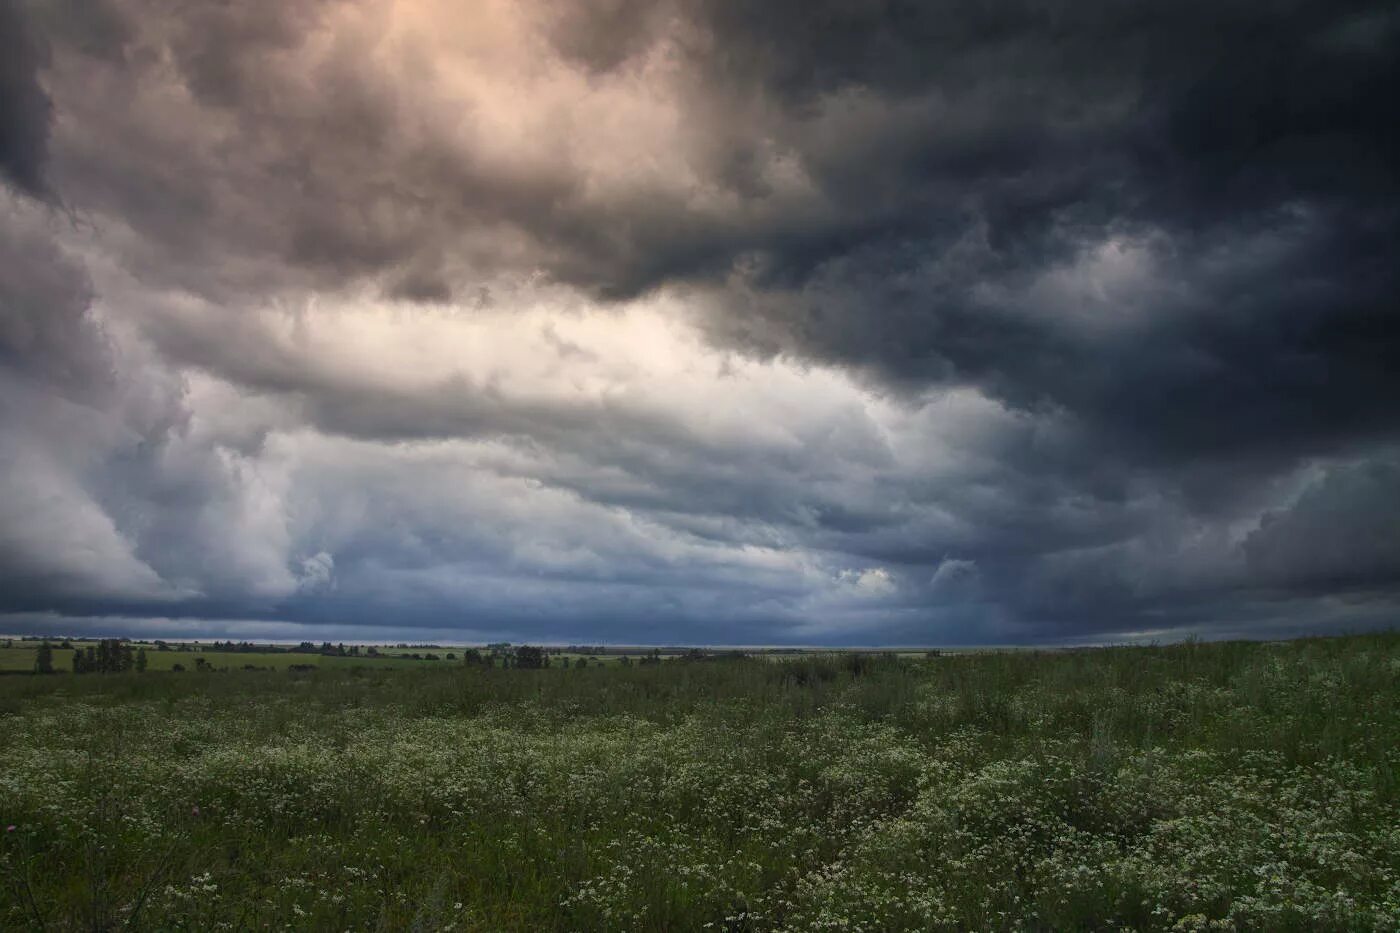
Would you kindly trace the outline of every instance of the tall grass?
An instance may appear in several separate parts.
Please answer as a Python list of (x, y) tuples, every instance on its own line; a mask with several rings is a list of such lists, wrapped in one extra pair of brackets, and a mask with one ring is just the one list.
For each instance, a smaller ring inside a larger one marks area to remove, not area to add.
[(444, 929), (517, 930), (862, 929), (1394, 929), (1400, 906), (1400, 634), (1289, 642), (974, 654), (922, 659), (850, 654), (545, 671), (429, 668), (0, 678), (0, 824), (15, 826), (0, 843), (0, 924), (16, 929)]

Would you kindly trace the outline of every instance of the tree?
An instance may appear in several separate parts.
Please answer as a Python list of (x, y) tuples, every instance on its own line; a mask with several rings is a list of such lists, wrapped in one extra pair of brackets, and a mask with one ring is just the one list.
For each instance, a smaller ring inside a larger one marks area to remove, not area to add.
[[(135, 667), (137, 658), (132, 645), (119, 639), (100, 639), (95, 647), (90, 645), (85, 648), (75, 648), (72, 663), (73, 673), (108, 673), (130, 671)], [(144, 647), (140, 651), (144, 657)]]
[(43, 641), (37, 650), (35, 664), (35, 673), (42, 674), (49, 674), (54, 673), (52, 647), (47, 641)]
[(519, 646), (515, 652), (515, 666), (524, 669), (539, 669), (546, 666), (545, 654), (542, 648), (535, 646)]
[(137, 651), (135, 659), (135, 669), (139, 672), (146, 672), (148, 661), (145, 648), (141, 647)]

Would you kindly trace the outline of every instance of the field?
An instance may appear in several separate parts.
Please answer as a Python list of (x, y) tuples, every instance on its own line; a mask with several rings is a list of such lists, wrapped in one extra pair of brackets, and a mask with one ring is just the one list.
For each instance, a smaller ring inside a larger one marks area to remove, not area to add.
[[(427, 664), (452, 663), (441, 661), (421, 661), (394, 656), (373, 658), (294, 653), (282, 651), (254, 652), (217, 651), (204, 649), (197, 651), (159, 651), (147, 648), (148, 671), (172, 671), (177, 663), (187, 669), (194, 668), (196, 658), (202, 658), (216, 668), (242, 669), (246, 665), (283, 670), (294, 664), (310, 665), (327, 668), (346, 668), (377, 665), (401, 668), (413, 668)], [(0, 648), (0, 672), (28, 672), (33, 670), (36, 650), (33, 646)], [(54, 647), (53, 664), (57, 672), (64, 673), (71, 669), (73, 650)]]
[[(171, 671), (177, 664), (188, 670), (194, 667), (196, 658), (202, 658), (214, 667), (241, 670), (246, 665), (284, 671), (291, 665), (310, 665), (320, 668), (392, 667), (417, 669), (425, 665), (452, 664), (444, 656), (450, 652), (460, 659), (463, 651), (462, 647), (418, 648), (378, 648), (378, 656), (344, 656), (282, 651), (223, 651), (204, 646), (184, 651), (174, 650), (160, 651), (147, 643), (148, 671)], [(34, 670), (37, 642), (14, 642), (11, 647), (0, 646), (0, 673), (28, 673)], [(621, 664), (619, 655), (586, 656), (566, 652), (551, 655), (551, 664), (558, 665), (567, 658), (571, 666), (587, 656), (591, 667)], [(71, 669), (73, 650), (53, 647), (53, 664), (56, 672), (63, 673)], [(410, 658), (411, 653), (432, 653), (438, 656), (436, 661)], [(643, 656), (642, 651), (628, 657), (635, 662)], [(78, 646), (83, 647), (91, 643), (78, 641)]]
[(843, 655), (537, 670), (468, 669), (448, 662), (313, 671), (25, 676), (0, 677), (0, 927), (11, 929), (793, 930), (1131, 929), (1148, 930), (1394, 930), (1400, 927), (1400, 634), (1269, 644), (1224, 643), (1064, 652), (971, 653), (938, 658)]

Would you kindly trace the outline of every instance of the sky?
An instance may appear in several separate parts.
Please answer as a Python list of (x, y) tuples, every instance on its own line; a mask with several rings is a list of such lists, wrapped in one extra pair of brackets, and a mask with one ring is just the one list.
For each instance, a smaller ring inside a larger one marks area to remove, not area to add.
[(1400, 622), (1400, 138), (1400, 10), (1386, 2), (899, 2), (895, 0), (0, 0), (0, 631), (263, 639), (862, 645), (1060, 644), (1338, 633)]

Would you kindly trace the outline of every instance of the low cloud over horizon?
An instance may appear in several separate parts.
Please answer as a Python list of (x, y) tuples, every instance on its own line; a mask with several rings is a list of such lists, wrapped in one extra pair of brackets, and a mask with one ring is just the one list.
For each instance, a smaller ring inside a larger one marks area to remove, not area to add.
[(869, 2), (302, 0), (186, 3), (179, 0), (0, 0), (0, 631), (349, 641), (415, 639), (660, 644), (1001, 644), (1322, 634), (1397, 625), (1400, 612), (1400, 130), (1387, 103), (1400, 82), (1400, 12), (1372, 3), (1011, 4)]

